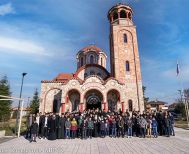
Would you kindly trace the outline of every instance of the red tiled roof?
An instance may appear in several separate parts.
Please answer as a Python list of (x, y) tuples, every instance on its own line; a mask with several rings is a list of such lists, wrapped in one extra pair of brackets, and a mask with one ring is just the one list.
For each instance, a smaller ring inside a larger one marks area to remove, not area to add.
[(52, 80), (54, 81), (65, 81), (69, 80), (75, 76), (72, 74), (64, 73), (60, 73), (60, 75), (59, 73), (57, 77)]
[(86, 52), (90, 51), (103, 52), (101, 51), (103, 50), (98, 47), (94, 45), (90, 45), (90, 46), (85, 47), (79, 51), (83, 51)]

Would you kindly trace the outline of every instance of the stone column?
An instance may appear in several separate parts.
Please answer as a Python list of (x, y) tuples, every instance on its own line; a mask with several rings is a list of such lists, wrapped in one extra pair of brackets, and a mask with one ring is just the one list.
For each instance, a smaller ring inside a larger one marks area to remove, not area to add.
[(62, 103), (62, 113), (65, 113), (65, 103)]
[(80, 112), (83, 112), (83, 104), (85, 103), (80, 103)]
[(106, 102), (102, 103), (104, 104), (104, 111), (107, 111), (107, 103)]

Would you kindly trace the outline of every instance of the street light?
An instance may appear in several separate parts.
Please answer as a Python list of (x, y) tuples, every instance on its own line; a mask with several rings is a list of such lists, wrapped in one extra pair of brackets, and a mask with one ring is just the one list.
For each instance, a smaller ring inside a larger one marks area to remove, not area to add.
[[(17, 113), (16, 124), (16, 131), (15, 131), (17, 134), (18, 125), (18, 121), (20, 110), (20, 100), (19, 101)], [(22, 79), (20, 93), (20, 97), (19, 98), (21, 99), (22, 94), (22, 90), (23, 86), (24, 76), (28, 75), (26, 74), (28, 73), (22, 73)]]

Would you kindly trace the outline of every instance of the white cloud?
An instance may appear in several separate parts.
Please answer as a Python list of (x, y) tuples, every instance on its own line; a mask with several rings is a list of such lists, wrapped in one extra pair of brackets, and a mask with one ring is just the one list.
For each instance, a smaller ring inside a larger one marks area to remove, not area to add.
[(4, 49), (2, 50), (3, 52), (5, 48), (6, 50), (5, 52), (15, 53), (18, 54), (28, 54), (37, 55), (50, 56), (50, 54), (46, 51), (44, 47), (39, 45), (32, 41), (29, 41), (21, 39), (5, 37), (0, 37), (0, 49)]
[(0, 16), (3, 16), (7, 14), (11, 14), (15, 13), (15, 12), (14, 8), (13, 8), (11, 3), (6, 3), (8, 4), (0, 5)]

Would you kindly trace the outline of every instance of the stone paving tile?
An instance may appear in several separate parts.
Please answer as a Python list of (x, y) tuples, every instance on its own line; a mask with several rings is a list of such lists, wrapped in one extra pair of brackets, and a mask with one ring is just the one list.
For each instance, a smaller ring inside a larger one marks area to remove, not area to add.
[(51, 153), (72, 154), (70, 153), (77, 154), (189, 154), (189, 131), (187, 130), (183, 131), (182, 129), (176, 129), (176, 136), (168, 138), (167, 137), (149, 138), (145, 138), (147, 139), (132, 137), (134, 138), (108, 138), (110, 137), (102, 138), (96, 138), (84, 140), (77, 139), (71, 140), (73, 139), (67, 140), (57, 140), (53, 141), (45, 140), (37, 140), (37, 143), (31, 143), (27, 140), (22, 137), (11, 140), (0, 144), (0, 153), (15, 153), (19, 154), (26, 153), (45, 153), (43, 154)]

